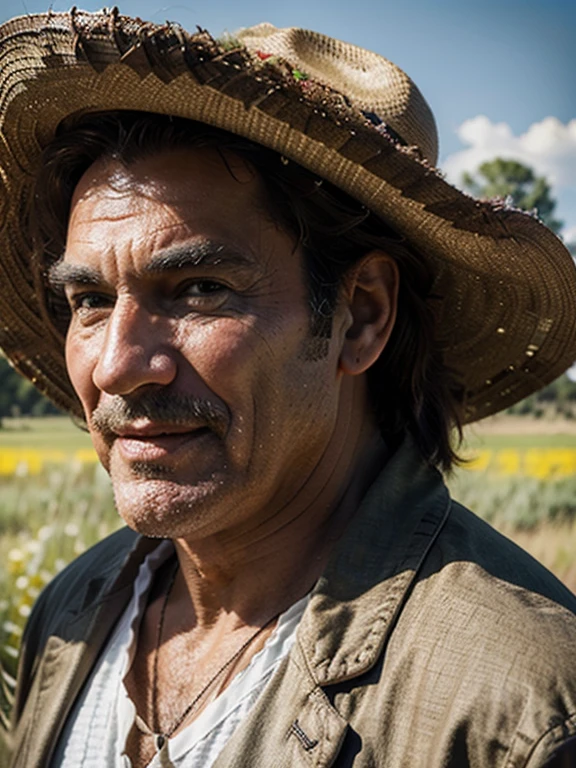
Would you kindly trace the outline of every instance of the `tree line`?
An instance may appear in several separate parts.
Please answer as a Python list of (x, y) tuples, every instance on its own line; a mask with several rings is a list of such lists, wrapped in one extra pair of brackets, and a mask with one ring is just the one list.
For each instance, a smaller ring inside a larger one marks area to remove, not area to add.
[(30, 381), (19, 374), (4, 357), (0, 356), (0, 427), (2, 418), (25, 416), (41, 416), (61, 413), (58, 409), (45, 397), (38, 391)]

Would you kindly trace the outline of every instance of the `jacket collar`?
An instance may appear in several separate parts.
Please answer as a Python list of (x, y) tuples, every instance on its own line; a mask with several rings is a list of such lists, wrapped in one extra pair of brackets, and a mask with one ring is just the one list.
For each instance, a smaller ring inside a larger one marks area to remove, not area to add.
[(75, 608), (70, 612), (79, 616), (85, 613), (92, 615), (95, 605), (128, 588), (132, 588), (138, 573), (138, 569), (145, 558), (162, 540), (152, 539), (141, 536), (126, 528), (122, 530), (129, 544), (129, 550), (119, 550), (103, 567), (98, 569), (98, 575), (88, 580), (84, 592), (80, 596)]
[(331, 684), (355, 677), (367, 671), (378, 659), (419, 569), (448, 516), (450, 498), (438, 472), (424, 463), (412, 440), (408, 438), (390, 459), (368, 493), (333, 554), (323, 575), (317, 583), (299, 629), (298, 642), (313, 677), (319, 685)]

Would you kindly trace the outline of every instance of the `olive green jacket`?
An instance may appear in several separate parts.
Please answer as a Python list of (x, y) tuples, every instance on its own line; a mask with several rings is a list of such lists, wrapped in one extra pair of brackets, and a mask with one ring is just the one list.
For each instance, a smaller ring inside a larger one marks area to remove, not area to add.
[[(291, 768), (301, 766), (416, 768), (535, 768), (547, 765), (576, 765), (566, 750), (576, 741), (576, 598), (542, 567), (464, 508), (451, 501), (438, 473), (424, 466), (409, 442), (393, 456), (363, 502), (313, 592), (292, 651), (217, 760), (214, 768)], [(38, 600), (25, 633), (15, 713), (15, 768), (47, 768), (65, 719), (116, 622), (131, 597), (132, 584), (143, 556), (157, 544), (124, 529), (91, 549), (57, 577)]]

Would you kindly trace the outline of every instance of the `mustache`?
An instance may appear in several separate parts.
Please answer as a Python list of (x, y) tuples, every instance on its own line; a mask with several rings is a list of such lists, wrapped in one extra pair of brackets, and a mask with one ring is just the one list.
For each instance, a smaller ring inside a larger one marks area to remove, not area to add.
[(192, 428), (207, 427), (222, 436), (226, 431), (230, 416), (226, 408), (207, 399), (180, 393), (146, 392), (136, 396), (116, 396), (98, 405), (92, 413), (90, 420), (91, 427), (102, 434), (105, 439), (112, 440), (118, 431), (128, 428), (136, 419), (146, 419), (150, 421), (177, 427), (188, 426)]

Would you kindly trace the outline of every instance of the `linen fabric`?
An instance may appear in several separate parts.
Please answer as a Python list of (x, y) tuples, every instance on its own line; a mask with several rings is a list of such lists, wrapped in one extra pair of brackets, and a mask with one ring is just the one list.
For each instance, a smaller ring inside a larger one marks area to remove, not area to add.
[[(438, 473), (424, 464), (408, 438), (388, 463), (364, 499), (312, 593), (293, 646), (264, 691), (214, 763), (214, 768), (292, 768), (296, 766), (331, 766), (353, 768), (541, 768), (576, 741), (576, 598), (540, 564), (451, 499)], [(17, 744), (12, 768), (46, 768), (69, 712), (132, 593), (133, 582), (142, 559), (157, 543), (124, 529), (87, 552), (51, 583), (36, 603), (25, 634), (15, 711)]]

